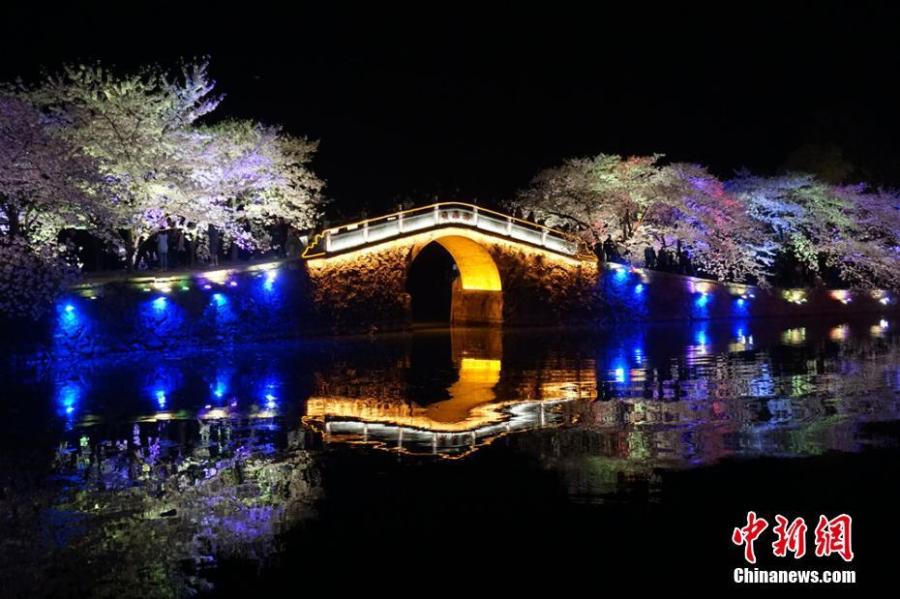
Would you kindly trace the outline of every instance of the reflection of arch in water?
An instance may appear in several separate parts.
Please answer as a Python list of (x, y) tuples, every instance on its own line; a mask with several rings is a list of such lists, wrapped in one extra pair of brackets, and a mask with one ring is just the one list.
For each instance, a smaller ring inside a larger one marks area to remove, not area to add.
[(502, 368), (502, 341), (499, 329), (489, 327), (479, 328), (454, 327), (451, 331), (451, 357), (457, 372), (457, 380), (447, 387), (448, 399), (424, 405), (412, 403), (403, 398), (352, 397), (328, 395), (313, 396), (307, 402), (303, 422), (323, 432), (329, 441), (373, 443), (380, 447), (415, 453), (429, 450), (447, 457), (463, 455), (508, 433), (542, 426), (548, 423), (548, 415), (555, 405), (594, 394), (572, 382), (581, 379), (578, 374), (543, 384), (537, 398), (499, 401), (495, 389), (500, 380)]
[(484, 246), (469, 237), (457, 234), (448, 234), (430, 239), (413, 247), (411, 265), (406, 275), (411, 275), (416, 265), (416, 260), (424, 250), (432, 244), (438, 244), (450, 255), (459, 272), (459, 277), (452, 283), (450, 321), (457, 324), (470, 323), (502, 323), (502, 286), (500, 274), (494, 259)]

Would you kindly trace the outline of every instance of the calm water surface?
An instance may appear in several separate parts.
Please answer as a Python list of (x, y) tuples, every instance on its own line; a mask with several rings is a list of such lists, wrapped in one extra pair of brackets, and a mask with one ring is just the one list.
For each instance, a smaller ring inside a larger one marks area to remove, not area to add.
[(881, 569), (884, 523), (896, 503), (900, 351), (894, 318), (877, 316), (853, 321), (743, 321), (631, 326), (599, 333), (564, 329), (439, 329), (376, 337), (315, 340), (75, 361), (43, 361), (6, 369), (2, 403), (0, 586), (5, 596), (177, 596), (257, 593), (314, 577), (339, 589), (350, 582), (415, 590), (430, 584), (490, 584), (484, 577), (509, 589), (513, 583), (558, 585), (574, 576), (621, 584), (678, 581), (694, 586), (726, 587), (741, 554), (727, 539), (749, 509), (817, 517), (819, 511), (856, 511), (858, 568)]

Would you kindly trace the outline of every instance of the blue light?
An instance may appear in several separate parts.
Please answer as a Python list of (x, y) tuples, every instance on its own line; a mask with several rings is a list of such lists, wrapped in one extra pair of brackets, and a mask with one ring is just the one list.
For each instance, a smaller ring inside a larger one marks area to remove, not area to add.
[(620, 282), (625, 280), (626, 279), (628, 275), (627, 271), (623, 268), (619, 268), (618, 270), (617, 268), (615, 275), (615, 279)]
[(637, 294), (641, 294), (644, 290), (644, 286), (642, 283), (638, 283), (634, 288), (634, 292)]
[(221, 306), (227, 303), (227, 298), (223, 294), (219, 293), (215, 293), (211, 296), (213, 302), (217, 306)]
[(639, 365), (643, 363), (643, 353), (642, 348), (638, 347), (634, 347), (634, 355), (636, 363), (639, 364)]
[(702, 346), (707, 345), (708, 341), (706, 333), (704, 330), (698, 330), (695, 335), (696, 344)]
[(625, 382), (625, 369), (622, 367), (617, 367), (614, 371), (615, 381), (619, 383)]
[(706, 307), (709, 301), (709, 296), (705, 293), (701, 293), (695, 301), (696, 306), (702, 308)]
[(267, 409), (275, 409), (277, 405), (279, 392), (280, 382), (274, 375), (269, 375), (262, 381), (258, 393)]
[(277, 278), (277, 274), (278, 274), (276, 270), (271, 270), (266, 272), (265, 276), (265, 280), (263, 284), (264, 291), (271, 292), (274, 288), (274, 283)]
[(165, 310), (167, 306), (167, 298), (162, 296), (153, 300), (152, 304), (155, 311), (159, 312)]
[(57, 305), (58, 319), (58, 330), (66, 336), (72, 335), (82, 330), (90, 324), (85, 318), (83, 314), (73, 302)]
[(160, 409), (164, 409), (166, 407), (167, 399), (166, 394), (164, 390), (158, 389), (155, 393), (157, 403)]
[(217, 382), (213, 389), (213, 395), (217, 398), (221, 399), (225, 394), (226, 388), (223, 382)]
[(74, 413), (82, 395), (82, 389), (80, 385), (70, 381), (63, 384), (59, 389), (57, 395), (57, 403), (62, 412), (68, 417)]
[(748, 315), (749, 306), (750, 302), (744, 297), (739, 297), (735, 299), (734, 308), (734, 312), (740, 315)]

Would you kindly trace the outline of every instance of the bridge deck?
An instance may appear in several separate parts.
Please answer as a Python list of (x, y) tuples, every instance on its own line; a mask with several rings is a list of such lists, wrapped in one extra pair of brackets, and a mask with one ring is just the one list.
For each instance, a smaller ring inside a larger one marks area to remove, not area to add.
[(454, 202), (445, 202), (412, 209), (327, 229), (317, 235), (303, 253), (304, 258), (325, 257), (370, 246), (409, 235), (444, 227), (469, 227), (500, 238), (537, 247), (568, 257), (578, 257), (587, 254), (581, 240), (571, 235), (545, 226), (466, 203)]

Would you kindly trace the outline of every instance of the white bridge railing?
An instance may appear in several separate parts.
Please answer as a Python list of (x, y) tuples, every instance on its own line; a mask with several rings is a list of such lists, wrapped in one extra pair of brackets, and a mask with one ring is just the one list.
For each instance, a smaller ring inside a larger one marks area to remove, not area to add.
[(408, 210), (327, 229), (317, 235), (303, 253), (303, 257), (310, 258), (343, 252), (429, 229), (451, 226), (469, 227), (512, 240), (536, 246), (567, 256), (578, 256), (581, 250), (581, 242), (575, 237), (554, 229), (470, 204), (457, 202), (445, 202)]

